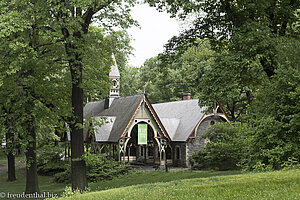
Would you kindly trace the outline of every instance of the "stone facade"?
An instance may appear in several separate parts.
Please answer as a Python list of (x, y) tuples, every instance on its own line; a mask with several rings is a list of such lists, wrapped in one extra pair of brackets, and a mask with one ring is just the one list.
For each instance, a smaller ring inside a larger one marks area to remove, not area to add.
[(203, 120), (198, 127), (197, 132), (195, 138), (189, 139), (187, 143), (186, 144), (186, 165), (189, 166), (188, 158), (194, 153), (204, 149), (206, 143), (205, 139), (200, 139), (201, 136), (206, 133), (206, 131), (209, 127), (215, 123), (217, 123), (223, 121), (220, 117), (216, 116), (212, 116)]
[(173, 166), (186, 166), (186, 143), (184, 142), (173, 142), (171, 143), (172, 147), (172, 160)]

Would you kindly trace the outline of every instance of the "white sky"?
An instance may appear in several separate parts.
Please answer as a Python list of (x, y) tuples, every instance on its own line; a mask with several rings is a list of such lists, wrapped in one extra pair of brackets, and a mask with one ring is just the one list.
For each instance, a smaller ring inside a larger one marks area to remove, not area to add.
[(135, 55), (130, 58), (129, 63), (130, 66), (139, 67), (148, 59), (157, 55), (158, 54), (163, 52), (163, 47), (167, 42), (170, 39), (175, 35), (179, 35), (179, 23), (174, 18), (170, 18), (168, 14), (164, 12), (159, 12), (154, 8), (151, 7), (146, 4), (141, 5), (137, 5), (133, 8), (132, 13), (132, 17), (139, 22), (140, 28), (136, 27), (129, 29), (128, 32), (131, 36), (133, 40), (131, 44), (134, 49), (133, 54)]

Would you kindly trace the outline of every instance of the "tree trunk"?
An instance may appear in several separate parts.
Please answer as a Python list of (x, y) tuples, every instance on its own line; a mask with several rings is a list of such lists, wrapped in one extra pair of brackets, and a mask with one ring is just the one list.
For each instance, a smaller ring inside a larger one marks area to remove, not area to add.
[(28, 127), (29, 126), (27, 130), (28, 132), (28, 140), (29, 138), (26, 154), (26, 189), (25, 193), (28, 194), (39, 193), (38, 178), (37, 173), (37, 169), (36, 150), (36, 134), (33, 123), (28, 123)]
[(8, 150), (7, 154), (8, 166), (8, 177), (7, 181), (14, 181), (16, 180), (15, 169), (15, 156), (13, 152), (15, 148), (14, 147), (14, 134), (10, 131), (9, 130), (6, 134), (6, 149)]
[[(72, 105), (73, 111), (74, 121), (71, 126), (71, 154), (72, 162), (71, 160), (72, 174), (72, 190), (78, 190), (82, 191), (87, 188), (86, 169), (85, 161), (82, 158), (84, 151), (83, 129), (82, 124), (83, 126), (83, 99), (82, 76), (82, 63), (77, 61), (77, 65), (74, 62), (70, 63), (71, 74), (72, 78)], [(76, 60), (79, 60), (77, 56)]]

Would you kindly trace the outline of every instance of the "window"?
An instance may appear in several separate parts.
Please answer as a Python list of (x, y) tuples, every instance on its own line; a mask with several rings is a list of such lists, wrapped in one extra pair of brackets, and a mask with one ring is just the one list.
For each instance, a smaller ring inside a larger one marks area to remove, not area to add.
[(115, 80), (113, 80), (113, 86), (116, 87), (117, 87), (117, 81)]
[(175, 159), (178, 160), (180, 159), (180, 148), (178, 145), (175, 149)]

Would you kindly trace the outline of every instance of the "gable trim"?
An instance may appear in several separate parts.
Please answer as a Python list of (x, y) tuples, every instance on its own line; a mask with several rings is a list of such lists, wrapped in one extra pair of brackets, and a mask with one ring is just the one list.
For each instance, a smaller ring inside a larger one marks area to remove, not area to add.
[[(217, 105), (218, 105), (222, 112), (224, 116), (217, 114), (219, 113), (215, 113), (209, 114), (205, 113), (199, 121), (192, 131), (189, 135), (187, 139), (186, 138), (186, 143), (190, 138), (192, 138), (190, 139), (195, 138), (195, 137), (196, 136), (196, 131), (199, 126), (204, 119), (211, 116), (218, 116), (226, 119), (227, 122), (230, 122), (231, 121), (228, 116), (225, 112), (224, 110), (218, 101), (216, 100)], [(195, 136), (194, 136), (192, 136), (193, 132), (195, 134)]]
[(217, 99), (216, 102), (221, 110), (225, 116), (227, 121), (230, 122), (231, 121), (227, 114), (226, 113), (223, 108), (218, 101)]
[(148, 107), (150, 110), (150, 111), (154, 117), (154, 118), (156, 121), (159, 127), (162, 131), (165, 136), (168, 140), (169, 141), (171, 141), (171, 139), (162, 123), (160, 120), (160, 119), (154, 109), (146, 96), (145, 94), (144, 96), (145, 102), (146, 102)]
[(120, 138), (124, 135), (124, 133), (128, 127), (130, 122), (131, 122), (135, 115), (142, 102), (144, 98), (143, 96), (140, 101), (132, 115), (127, 123), (125, 127), (121, 133), (118, 139), (119, 142)]
[(147, 98), (144, 94), (140, 101), (134, 112), (127, 123), (125, 127), (120, 135), (118, 139), (119, 141), (121, 138), (125, 138), (123, 136), (126, 131), (128, 128), (131, 121), (132, 121), (143, 101), (145, 101), (152, 115), (158, 126), (161, 130), (163, 134), (170, 142), (171, 140), (167, 132), (161, 122), (158, 116), (153, 108), (151, 104)]

